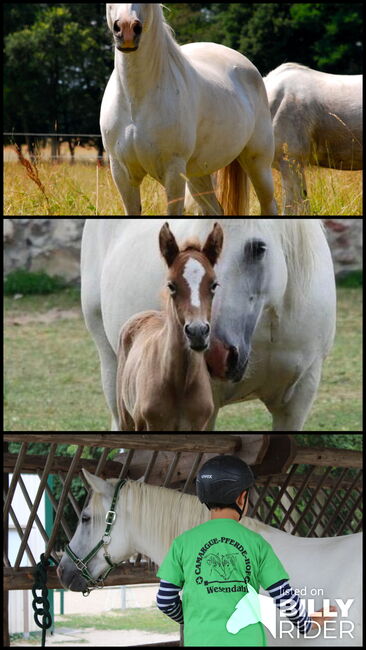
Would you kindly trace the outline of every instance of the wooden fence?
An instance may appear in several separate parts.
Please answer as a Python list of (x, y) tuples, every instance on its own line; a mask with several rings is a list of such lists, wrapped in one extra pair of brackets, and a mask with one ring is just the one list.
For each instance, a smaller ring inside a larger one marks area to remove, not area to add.
[[(362, 526), (362, 453), (348, 450), (298, 448), (291, 434), (244, 434), (240, 435), (218, 434), (59, 434), (4, 434), (4, 441), (22, 443), (18, 453), (11, 453), (5, 448), (4, 463), (6, 494), (4, 509), (4, 589), (30, 589), (34, 581), (34, 568), (39, 559), (33, 557), (28, 541), (32, 526), (36, 525), (45, 542), (46, 555), (59, 560), (65, 540), (69, 540), (74, 533), (65, 517), (66, 505), (72, 509), (75, 520), (79, 517), (83, 504), (77, 501), (72, 492), (72, 480), (77, 476), (84, 482), (86, 493), (88, 488), (81, 472), (82, 467), (103, 477), (141, 479), (148, 483), (181, 490), (185, 493), (194, 494), (196, 472), (204, 461), (220, 453), (236, 455), (250, 464), (256, 476), (256, 486), (251, 490), (249, 515), (292, 534), (317, 537), (331, 536), (360, 531)], [(147, 558), (137, 556), (134, 562), (126, 562), (108, 577), (106, 585), (149, 583), (156, 582), (156, 569)], [(23, 531), (12, 507), (13, 495), (18, 484), (30, 509), (28, 523)], [(45, 491), (55, 512), (52, 533), (48, 536), (36, 512)], [(7, 553), (9, 516), (11, 518), (21, 540), (16, 559), (12, 567)], [(38, 474), (40, 481), (36, 496), (32, 503), (21, 475), (27, 473)], [(81, 458), (85, 447), (101, 447), (98, 460)], [(28, 447), (33, 441), (47, 444), (44, 455), (30, 454)], [(57, 454), (58, 444), (76, 445), (73, 457)], [(48, 477), (57, 476), (63, 487), (58, 497), (48, 484)], [(52, 588), (60, 588), (55, 566), (49, 569), (48, 586)], [(127, 450), (108, 461), (108, 456), (112, 449)], [(28, 566), (20, 567), (24, 555), (28, 557)], [(12, 477), (9, 485), (8, 478), (10, 473)]]

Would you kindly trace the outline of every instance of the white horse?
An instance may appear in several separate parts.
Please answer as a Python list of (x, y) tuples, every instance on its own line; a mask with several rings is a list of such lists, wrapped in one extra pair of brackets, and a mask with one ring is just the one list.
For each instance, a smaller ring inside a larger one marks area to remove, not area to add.
[[(149, 174), (166, 187), (169, 215), (181, 215), (183, 211), (186, 179), (190, 188), (205, 215), (248, 214), (248, 174), (258, 195), (262, 215), (277, 215), (271, 167), (274, 153), (273, 133), (267, 97), (262, 78), (253, 64), (241, 54), (221, 45), (210, 43), (195, 43), (179, 47), (164, 20), (161, 5), (152, 3), (107, 3), (107, 21), (114, 38), (115, 50), (115, 67), (104, 93), (100, 121), (104, 147), (109, 154), (113, 177), (122, 198), (126, 215), (141, 215), (140, 185), (145, 175)], [(210, 174), (222, 168), (227, 169), (220, 176), (218, 193), (221, 197), (222, 207), (212, 188)]]
[[(270, 543), (289, 574), (291, 586), (298, 589), (311, 613), (323, 608), (323, 597), (338, 606), (338, 615), (326, 626), (327, 632), (314, 633), (314, 639), (294, 638), (295, 631), (275, 640), (269, 635), (269, 645), (284, 646), (356, 646), (361, 645), (362, 598), (361, 589), (362, 533), (332, 538), (303, 538), (287, 534), (248, 517), (243, 517), (241, 524), (260, 534)], [(120, 491), (116, 507), (116, 518), (111, 530), (108, 554), (114, 566), (137, 552), (144, 554), (160, 565), (174, 538), (183, 532), (208, 520), (210, 516), (209, 511), (196, 497), (165, 488), (148, 485), (140, 482), (127, 481)], [(76, 591), (85, 591), (89, 585), (75, 565), (75, 560), (85, 560), (102, 538), (106, 529), (105, 516), (111, 507), (116, 480), (105, 481), (83, 470), (88, 482), (93, 490), (92, 498), (84, 509), (76, 531), (70, 542), (70, 548), (75, 557), (74, 561), (65, 553), (58, 569), (58, 575), (64, 587)], [(86, 564), (91, 577), (95, 579), (109, 571), (110, 565), (104, 558), (105, 549), (101, 547)]]
[(283, 189), (283, 214), (308, 214), (309, 207), (305, 176), (305, 166), (310, 165), (345, 170), (362, 170), (362, 75), (337, 75), (317, 71), (295, 63), (285, 63), (273, 70), (264, 80), (268, 96), (273, 123), (275, 139), (275, 152), (274, 165), (281, 173)]
[[(286, 431), (302, 430), (317, 392), (323, 363), (332, 346), (335, 330), (336, 293), (332, 259), (320, 220), (282, 219), (220, 219), (225, 235), (224, 249), (216, 270), (220, 286), (217, 291), (213, 311), (213, 336), (216, 340), (208, 359), (212, 375), (217, 378), (214, 383), (215, 414), (207, 430), (213, 430), (219, 409), (226, 404), (259, 398), (273, 415), (273, 430)], [(165, 269), (159, 253), (158, 234), (165, 220), (95, 219), (86, 221), (82, 245), (81, 271), (82, 279), (82, 305), (86, 324), (99, 350), (104, 392), (114, 419), (113, 430), (118, 430), (116, 391), (117, 348), (119, 329), (133, 314), (150, 309), (159, 309), (159, 293), (163, 284)], [(179, 242), (195, 236), (204, 241), (212, 229), (215, 219), (174, 219), (169, 222)]]

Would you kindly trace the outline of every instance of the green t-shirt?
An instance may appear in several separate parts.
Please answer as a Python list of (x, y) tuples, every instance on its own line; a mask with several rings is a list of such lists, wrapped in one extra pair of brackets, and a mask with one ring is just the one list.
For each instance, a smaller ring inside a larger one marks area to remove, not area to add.
[(234, 624), (233, 614), (238, 618), (240, 610), (236, 610), (236, 605), (248, 592), (248, 582), (257, 594), (261, 585), (265, 590), (278, 581), (289, 577), (270, 545), (258, 534), (231, 519), (223, 518), (208, 521), (182, 534), (174, 540), (157, 574), (159, 578), (183, 588), (184, 642), (185, 646), (266, 646), (266, 637), (262, 622), (248, 623), (243, 627)]

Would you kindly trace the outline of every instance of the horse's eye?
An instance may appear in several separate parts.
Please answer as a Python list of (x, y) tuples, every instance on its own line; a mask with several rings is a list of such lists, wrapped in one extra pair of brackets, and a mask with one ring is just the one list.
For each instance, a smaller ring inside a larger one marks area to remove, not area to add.
[(172, 295), (176, 295), (177, 289), (176, 285), (172, 282), (169, 281), (167, 285), (169, 290), (171, 294)]
[(211, 291), (214, 295), (216, 291), (219, 286), (220, 286), (218, 282), (217, 281), (213, 282), (213, 283), (211, 287)]
[(267, 246), (264, 241), (258, 239), (254, 239), (246, 243), (245, 251), (246, 257), (249, 261), (260, 261), (264, 256), (267, 250)]
[(82, 523), (88, 523), (90, 520), (90, 516), (85, 514), (83, 514), (81, 519)]

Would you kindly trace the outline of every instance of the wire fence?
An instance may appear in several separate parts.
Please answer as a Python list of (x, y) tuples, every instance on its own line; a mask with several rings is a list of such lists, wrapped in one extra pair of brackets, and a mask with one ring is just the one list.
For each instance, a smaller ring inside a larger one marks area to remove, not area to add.
[(104, 158), (104, 151), (101, 139), (101, 134), (55, 133), (13, 132), (4, 132), (4, 162), (17, 162), (20, 157), (20, 153), (32, 162), (51, 162), (55, 163), (68, 162), (71, 164), (78, 162), (101, 164), (108, 159), (107, 153)]

